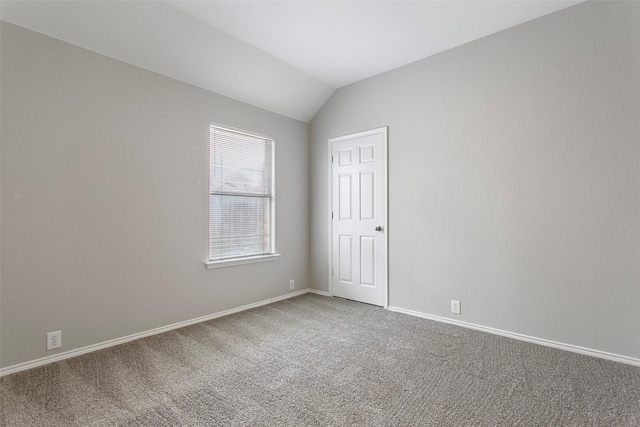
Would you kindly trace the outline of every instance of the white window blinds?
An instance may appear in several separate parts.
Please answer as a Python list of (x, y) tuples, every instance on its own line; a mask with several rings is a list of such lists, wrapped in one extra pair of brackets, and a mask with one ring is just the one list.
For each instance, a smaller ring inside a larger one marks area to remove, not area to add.
[(210, 226), (209, 245), (209, 261), (217, 261), (274, 254), (274, 225), (273, 140), (267, 138), (211, 125), (210, 130), (210, 203), (209, 222)]

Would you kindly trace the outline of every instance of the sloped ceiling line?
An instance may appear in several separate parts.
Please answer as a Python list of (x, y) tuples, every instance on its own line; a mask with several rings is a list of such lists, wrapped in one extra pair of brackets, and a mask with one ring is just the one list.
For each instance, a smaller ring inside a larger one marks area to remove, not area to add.
[(0, 16), (3, 20), (105, 55), (268, 110), (306, 122), (310, 121), (336, 89), (575, 4), (580, 1), (359, 1), (143, 1), (29, 1), (1, 0)]

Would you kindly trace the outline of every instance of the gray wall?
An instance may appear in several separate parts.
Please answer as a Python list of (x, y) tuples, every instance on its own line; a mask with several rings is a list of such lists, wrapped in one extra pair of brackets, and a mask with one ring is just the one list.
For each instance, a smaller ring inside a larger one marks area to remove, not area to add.
[[(389, 281), (391, 306), (640, 359), (640, 99), (640, 2), (581, 4), (338, 90), (311, 123), (312, 153), (312, 274), (314, 289), (327, 290), (327, 139), (332, 137), (389, 125)], [(462, 300), (462, 316), (449, 315), (449, 299)]]
[[(297, 290), (308, 287), (309, 231), (308, 125), (184, 84), (3, 22), (1, 37), (2, 140), (1, 151), (1, 247), (0, 366), (5, 367), (57, 353), (45, 351), (45, 332), (62, 330), (63, 352), (290, 293), (288, 280), (295, 279)], [(208, 244), (208, 125), (212, 122), (253, 131), (276, 138), (277, 248), (283, 255), (279, 261), (206, 271), (205, 266)]]

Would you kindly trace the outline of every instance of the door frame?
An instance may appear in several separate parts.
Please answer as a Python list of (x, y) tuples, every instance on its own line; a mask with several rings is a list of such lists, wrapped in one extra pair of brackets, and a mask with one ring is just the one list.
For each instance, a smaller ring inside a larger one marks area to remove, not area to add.
[(388, 192), (388, 126), (382, 127), (331, 138), (328, 139), (328, 157), (327, 161), (328, 167), (328, 210), (327, 214), (328, 228), (328, 285), (329, 295), (333, 296), (332, 276), (333, 268), (333, 221), (332, 217), (333, 207), (333, 175), (332, 148), (334, 143), (361, 137), (377, 134), (383, 134), (384, 172), (383, 192), (385, 216), (383, 237), (384, 239), (384, 258), (386, 266), (385, 273), (382, 278), (382, 282), (384, 298), (383, 308), (388, 310), (389, 290), (388, 284), (389, 268), (388, 246), (389, 226), (388, 228), (389, 219)]

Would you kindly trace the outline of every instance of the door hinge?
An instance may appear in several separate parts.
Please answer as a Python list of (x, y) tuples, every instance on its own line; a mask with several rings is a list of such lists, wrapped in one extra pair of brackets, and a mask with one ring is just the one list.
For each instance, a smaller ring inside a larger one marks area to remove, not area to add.
[(334, 270), (332, 267), (332, 274), (331, 274), (333, 278), (334, 274)]
[(331, 159), (331, 163), (335, 162), (334, 161), (334, 157), (332, 154)]
[(332, 220), (334, 218), (334, 214), (332, 211), (331, 216)]

